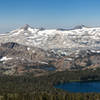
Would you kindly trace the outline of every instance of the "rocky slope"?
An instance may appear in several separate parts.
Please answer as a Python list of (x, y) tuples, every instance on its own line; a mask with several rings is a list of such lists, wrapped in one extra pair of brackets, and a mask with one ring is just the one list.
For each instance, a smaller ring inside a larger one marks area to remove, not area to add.
[(67, 69), (68, 70), (79, 70), (94, 69), (100, 67), (100, 28), (90, 28), (83, 25), (79, 26), (74, 27), (76, 28), (70, 29), (51, 29), (37, 28), (33, 28), (28, 25), (26, 25), (23, 27), (18, 29), (11, 32), (7, 34), (1, 34), (0, 37), (0, 74), (19, 75), (20, 75), (31, 72), (35, 74), (33, 75), (41, 75), (50, 71), (62, 71)]
[(45, 72), (51, 70), (53, 70), (54, 69), (53, 64), (52, 66), (49, 62), (50, 56), (49, 58), (50, 54), (49, 53), (39, 48), (34, 47), (30, 47), (18, 44), (19, 43), (9, 42), (7, 43), (2, 44), (4, 43), (2, 43), (0, 47), (0, 73), (3, 74), (9, 74), (14, 75), (12, 74), (18, 75), (22, 74), (26, 72), (34, 72), (35, 74), (35, 71), (40, 73), (41, 72)]
[(100, 51), (90, 50), (80, 50), (68, 56), (65, 56), (61, 58), (55, 62), (55, 66), (59, 69), (57, 70), (67, 70), (65, 69), (72, 70), (84, 70), (91, 69), (95, 70), (96, 68), (100, 68)]
[(30, 72), (37, 76), (45, 74), (51, 71), (55, 71), (72, 70), (79, 70), (94, 69), (100, 67), (100, 51), (90, 50), (80, 50), (71, 54), (72, 55), (65, 56), (61, 56), (47, 50), (47, 51), (44, 50), (39, 48), (26, 46), (18, 44), (19, 43), (9, 42), (7, 43), (2, 43), (0, 47), (0, 74), (15, 75), (21, 75), (26, 73), (30, 73)]

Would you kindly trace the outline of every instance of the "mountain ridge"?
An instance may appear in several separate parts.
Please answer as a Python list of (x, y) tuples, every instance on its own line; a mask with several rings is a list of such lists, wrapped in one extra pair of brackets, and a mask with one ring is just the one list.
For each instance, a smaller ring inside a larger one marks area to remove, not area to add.
[(93, 28), (84, 26), (86, 25), (76, 26), (77, 27), (70, 30), (62, 29), (56, 30), (58, 29), (52, 29), (36, 28), (32, 28), (31, 26), (27, 25), (25, 25), (25, 26), (10, 32), (9, 33), (4, 35), (4, 34), (2, 35), (1, 33), (0, 38), (0, 43), (5, 42), (3, 43), (10, 42), (18, 42), (16, 43), (27, 45), (39, 47), (45, 49), (63, 48), (75, 48), (84, 47), (88, 48), (93, 47), (93, 48), (95, 47), (99, 47), (100, 45), (99, 43), (100, 39), (100, 29), (99, 27)]
[(35, 75), (44, 74), (49, 72), (47, 69), (54, 71), (74, 70), (79, 70), (94, 69), (99, 67), (100, 63), (99, 64), (100, 54), (100, 29), (99, 27), (95, 28), (87, 27), (83, 25), (79, 26), (78, 26), (74, 29), (68, 30), (64, 29), (66, 30), (58, 29), (60, 30), (54, 29), (34, 28), (28, 25), (26, 25), (18, 29), (12, 31), (7, 34), (3, 35), (1, 33), (0, 38), (0, 73), (14, 75), (20, 75), (25, 73), (30, 72), (34, 73)]

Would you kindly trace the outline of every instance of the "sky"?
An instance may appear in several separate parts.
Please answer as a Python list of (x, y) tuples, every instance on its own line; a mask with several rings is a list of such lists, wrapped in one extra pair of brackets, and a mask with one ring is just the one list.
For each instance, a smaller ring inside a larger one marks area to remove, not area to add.
[(100, 26), (100, 0), (0, 0), (0, 32), (7, 32), (11, 30), (15, 29), (24, 25), (24, 24), (28, 24), (33, 27), (37, 27), (54, 28), (68, 28), (73, 27), (76, 25), (85, 24), (83, 25), (90, 26)]

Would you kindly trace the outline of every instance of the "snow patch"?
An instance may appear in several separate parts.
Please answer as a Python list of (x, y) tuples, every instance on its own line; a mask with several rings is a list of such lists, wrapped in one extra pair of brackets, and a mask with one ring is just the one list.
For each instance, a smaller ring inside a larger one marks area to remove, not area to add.
[(30, 49), (28, 46), (27, 50), (29, 51)]
[(49, 64), (47, 62), (43, 62), (39, 61), (39, 63), (44, 64)]
[(100, 53), (100, 51), (91, 50), (92, 53)]
[(0, 60), (1, 61), (5, 61), (13, 59), (14, 58), (8, 58), (5, 56), (6, 57), (2, 57)]
[(18, 35), (22, 32), (24, 32), (24, 30), (23, 29), (19, 29), (19, 30), (12, 31), (11, 33), (14, 33), (11, 35)]
[(70, 58), (67, 58), (67, 60), (72, 61), (74, 59)]
[(35, 50), (33, 50), (32, 53), (35, 53)]

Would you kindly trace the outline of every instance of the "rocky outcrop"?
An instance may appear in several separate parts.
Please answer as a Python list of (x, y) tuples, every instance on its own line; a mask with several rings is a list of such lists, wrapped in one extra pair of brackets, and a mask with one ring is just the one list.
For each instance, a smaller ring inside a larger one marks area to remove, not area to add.
[(48, 51), (42, 50), (44, 49), (34, 47), (26, 46), (13, 42), (9, 42), (7, 43), (2, 43), (0, 47), (0, 74), (18, 75), (21, 75), (26, 73), (30, 73), (30, 72), (37, 76), (40, 75), (44, 75), (44, 74), (49, 72), (50, 71), (56, 71), (73, 70), (79, 70), (94, 69), (100, 67), (100, 53), (99, 51), (87, 50), (80, 50), (69, 55), (64, 55), (64, 52), (61, 56), (59, 53), (55, 53), (55, 52), (51, 50), (46, 50)]
[(91, 50), (84, 50), (80, 51), (77, 53), (72, 54), (69, 56), (64, 57), (56, 61), (56, 67), (60, 68), (60, 70), (66, 70), (64, 69), (73, 70), (81, 70), (92, 69), (99, 68), (100, 66), (100, 52), (96, 51), (98, 52), (94, 51), (96, 52), (92, 52)]
[(49, 59), (48, 56), (49, 55), (51, 54), (47, 54), (49, 53), (41, 49), (34, 47), (30, 47), (18, 44), (19, 43), (10, 42), (2, 44), (1, 43), (0, 50), (0, 73), (3, 74), (21, 74), (27, 72), (32, 72), (33, 69), (46, 70), (47, 72), (49, 68), (53, 68), (53, 65), (51, 66), (48, 60)]

